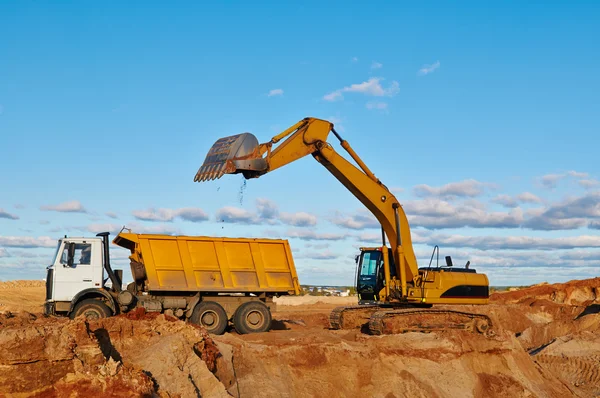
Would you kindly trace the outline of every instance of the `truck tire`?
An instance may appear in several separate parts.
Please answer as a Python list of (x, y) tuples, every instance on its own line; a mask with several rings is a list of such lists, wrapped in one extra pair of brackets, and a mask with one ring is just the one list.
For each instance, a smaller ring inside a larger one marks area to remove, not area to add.
[(220, 304), (210, 301), (203, 301), (197, 304), (190, 318), (190, 321), (205, 328), (209, 334), (220, 335), (224, 333), (228, 325), (228, 318), (226, 312)]
[(251, 301), (241, 305), (236, 311), (233, 318), (233, 323), (237, 333), (244, 334), (266, 332), (270, 330), (272, 318), (269, 308), (263, 303), (259, 301)]
[(112, 315), (112, 313), (110, 309), (104, 302), (99, 299), (85, 299), (78, 303), (70, 314), (70, 318), (74, 319), (78, 316), (83, 315), (90, 320), (106, 318)]

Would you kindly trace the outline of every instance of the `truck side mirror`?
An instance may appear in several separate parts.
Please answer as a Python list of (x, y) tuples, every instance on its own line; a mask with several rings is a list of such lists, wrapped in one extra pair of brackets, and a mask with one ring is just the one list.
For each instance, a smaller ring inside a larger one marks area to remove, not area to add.
[(71, 243), (68, 243), (68, 252), (67, 265), (68, 267), (72, 267), (74, 262), (75, 250), (75, 243)]
[(452, 261), (451, 256), (447, 256), (445, 257), (446, 263), (446, 264), (448, 267), (452, 267), (453, 265)]

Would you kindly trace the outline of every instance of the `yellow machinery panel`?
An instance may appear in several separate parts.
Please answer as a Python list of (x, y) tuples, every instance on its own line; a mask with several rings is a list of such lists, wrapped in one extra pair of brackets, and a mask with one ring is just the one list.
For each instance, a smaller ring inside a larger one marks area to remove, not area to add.
[(126, 233), (122, 232), (115, 237), (112, 243), (131, 250), (130, 260), (143, 264), (145, 270), (147, 291), (195, 291), (218, 292), (250, 292), (259, 293), (263, 292), (299, 294), (300, 290), (297, 274), (288, 240), (271, 239), (223, 238), (200, 236), (179, 236)]

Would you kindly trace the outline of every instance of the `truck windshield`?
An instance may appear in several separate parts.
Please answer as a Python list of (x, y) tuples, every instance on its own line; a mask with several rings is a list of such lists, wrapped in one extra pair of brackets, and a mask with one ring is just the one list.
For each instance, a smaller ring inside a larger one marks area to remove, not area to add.
[(58, 241), (58, 243), (55, 252), (54, 257), (53, 255), (51, 265), (55, 264), (57, 259), (57, 257), (59, 253), (59, 251), (62, 241)]

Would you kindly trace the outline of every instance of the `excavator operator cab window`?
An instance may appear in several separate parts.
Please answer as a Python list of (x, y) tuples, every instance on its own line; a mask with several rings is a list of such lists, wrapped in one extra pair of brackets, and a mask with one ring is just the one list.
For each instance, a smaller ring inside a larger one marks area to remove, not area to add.
[(381, 287), (379, 286), (381, 282), (379, 276), (383, 264), (381, 251), (374, 250), (372, 251), (363, 251), (359, 257), (358, 266), (357, 291), (362, 300), (377, 300), (377, 295)]

